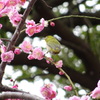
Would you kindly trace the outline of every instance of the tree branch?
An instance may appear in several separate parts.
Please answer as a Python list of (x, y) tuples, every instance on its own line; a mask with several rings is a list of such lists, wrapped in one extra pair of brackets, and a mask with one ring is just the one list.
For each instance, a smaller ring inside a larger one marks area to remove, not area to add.
[(24, 91), (13, 88), (6, 86), (0, 84), (0, 92), (4, 91), (17, 92), (27, 93), (28, 92), (24, 92)]
[(4, 92), (0, 94), (0, 100), (9, 99), (18, 99), (31, 100), (44, 100), (44, 99), (39, 97), (35, 95), (25, 93), (15, 92)]

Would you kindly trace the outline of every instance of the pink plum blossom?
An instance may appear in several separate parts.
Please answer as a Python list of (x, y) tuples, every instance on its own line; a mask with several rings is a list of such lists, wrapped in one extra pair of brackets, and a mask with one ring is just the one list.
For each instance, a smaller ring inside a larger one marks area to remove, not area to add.
[(26, 41), (23, 41), (21, 45), (20, 44), (20, 48), (26, 53), (29, 53), (32, 49), (32, 44), (31, 46), (30, 42)]
[(72, 90), (72, 86), (64, 86), (64, 89), (68, 91), (71, 91)]
[(12, 87), (13, 88), (18, 89), (18, 85), (17, 84)]
[(3, 45), (5, 44), (1, 45), (1, 53), (2, 53), (6, 52), (6, 48), (7, 49), (5, 45)]
[(26, 27), (32, 26), (36, 26), (35, 21), (33, 20), (27, 20), (26, 23)]
[(52, 89), (52, 85), (50, 84), (45, 84), (43, 87), (42, 86), (40, 91), (43, 97), (45, 97), (46, 100), (50, 100), (56, 97), (56, 92)]
[(54, 27), (55, 25), (55, 23), (54, 22), (50, 22), (50, 26)]
[(15, 54), (19, 55), (21, 52), (22, 51), (18, 48), (17, 47), (14, 51), (14, 55)]
[(82, 96), (80, 100), (90, 100), (90, 97), (88, 96)]
[(60, 60), (59, 61), (55, 63), (56, 68), (61, 68), (63, 64), (63, 62), (64, 61)]
[(35, 48), (32, 53), (32, 54), (34, 58), (35, 59), (42, 60), (44, 56), (44, 54), (41, 48)]
[(46, 62), (49, 64), (54, 61), (53, 60), (51, 57), (47, 57)]
[(40, 22), (42, 25), (42, 26), (47, 27), (48, 27), (48, 21), (46, 21), (43, 17), (42, 19), (41, 17)]
[(12, 8), (10, 7), (6, 7), (0, 11), (0, 17), (2, 17), (8, 15)]
[(34, 24), (36, 23), (32, 20), (30, 20), (26, 21), (26, 34), (28, 34), (30, 36), (34, 35), (35, 33), (39, 33), (40, 32), (44, 29), (45, 25), (45, 20), (43, 18), (41, 19), (39, 24)]
[(28, 55), (27, 59), (28, 58), (30, 60), (34, 59), (34, 57), (32, 54)]
[(7, 7), (11, 6), (10, 7), (12, 6), (16, 6), (18, 4), (18, 0), (5, 0), (5, 3)]
[(10, 62), (14, 59), (14, 55), (13, 51), (7, 51), (9, 52), (5, 52), (1, 54), (1, 60), (4, 62)]
[(100, 87), (96, 87), (92, 92), (90, 96), (94, 99), (100, 99)]
[(33, 36), (36, 30), (36, 27), (34, 26), (28, 26), (26, 30), (26, 34), (28, 34), (28, 36)]
[(59, 71), (59, 75), (63, 75), (65, 74), (61, 71)]
[(10, 22), (11, 22), (13, 26), (17, 26), (19, 22), (20, 22), (22, 18), (21, 19), (22, 15), (20, 14), (19, 14), (17, 10), (15, 9), (17, 8), (11, 8), (13, 9), (9, 12), (8, 16), (10, 20)]
[(0, 12), (4, 7), (5, 6), (4, 2), (1, 2), (0, 0)]
[(0, 30), (2, 28), (2, 24), (0, 24)]
[(80, 97), (76, 96), (73, 96), (68, 99), (69, 100), (80, 100)]
[(97, 84), (97, 86), (92, 92), (90, 96), (94, 99), (100, 99), (100, 79)]

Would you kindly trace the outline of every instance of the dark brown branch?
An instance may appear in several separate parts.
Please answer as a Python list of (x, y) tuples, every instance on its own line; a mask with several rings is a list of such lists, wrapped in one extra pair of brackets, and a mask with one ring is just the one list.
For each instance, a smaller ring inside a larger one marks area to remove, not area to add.
[(0, 86), (0, 92), (4, 91), (7, 92), (5, 91), (15, 92), (19, 92), (26, 93), (28, 92), (24, 92), (24, 91), (13, 88), (7, 86), (1, 85)]
[(12, 40), (4, 38), (0, 38), (2, 41), (12, 42), (10, 41)]
[(44, 100), (44, 99), (39, 97), (35, 95), (25, 93), (15, 92), (3, 92), (5, 93), (1, 93), (0, 96), (0, 100), (9, 99), (18, 99), (31, 100)]

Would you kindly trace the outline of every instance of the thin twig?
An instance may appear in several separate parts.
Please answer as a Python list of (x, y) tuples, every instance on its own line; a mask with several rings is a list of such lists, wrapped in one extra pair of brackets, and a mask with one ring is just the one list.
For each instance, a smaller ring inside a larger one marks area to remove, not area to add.
[(49, 22), (62, 19), (66, 18), (70, 18), (74, 17), (79, 18), (86, 18), (93, 19), (100, 20), (100, 18), (98, 17), (87, 16), (75, 15), (71, 15), (67, 16), (63, 16), (55, 18), (53, 18), (47, 21)]
[(4, 38), (0, 38), (0, 40), (10, 42), (12, 41), (9, 39)]
[(52, 8), (52, 7), (47, 4), (45, 0), (42, 0), (42, 1), (47, 7)]
[[(78, 93), (70, 77), (62, 68), (57, 68), (62, 72), (63, 72), (66, 77), (69, 81), (71, 85), (72, 86), (74, 91), (77, 96), (78, 96)], [(55, 62), (50, 60), (51, 59), (47, 59), (49, 58), (45, 56), (44, 58), (49, 61), (51, 62), (51, 64), (55, 65)]]

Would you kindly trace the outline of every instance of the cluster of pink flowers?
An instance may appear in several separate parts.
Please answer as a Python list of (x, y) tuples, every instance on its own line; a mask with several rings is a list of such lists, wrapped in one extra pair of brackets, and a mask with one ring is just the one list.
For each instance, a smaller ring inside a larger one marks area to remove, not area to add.
[(35, 34), (36, 33), (37, 33), (41, 32), (44, 28), (45, 27), (49, 24), (46, 23), (48, 22), (44, 20), (44, 19), (43, 17), (40, 21), (40, 23), (36, 24), (35, 21), (31, 20), (27, 20), (26, 23), (26, 34), (28, 34), (28, 36), (31, 36)]
[(27, 41), (23, 41), (20, 46), (21, 50), (26, 53), (29, 53), (28, 58), (30, 60), (34, 59), (41, 60), (44, 58), (44, 53), (41, 48), (33, 48), (31, 43)]
[[(0, 17), (7, 16), (9, 17), (10, 21), (11, 22), (13, 26), (17, 26), (20, 21), (22, 18), (21, 19), (22, 15), (20, 14), (19, 14), (16, 8), (16, 6), (20, 4), (21, 5), (22, 5), (27, 1), (25, 0), (1, 0), (0, 3)], [(2, 27), (1, 23), (0, 25), (0, 29)]]
[(52, 87), (54, 86), (51, 84), (45, 84), (43, 87), (42, 86), (40, 91), (43, 97), (45, 97), (45, 100), (50, 100), (56, 97), (56, 91), (54, 91)]

